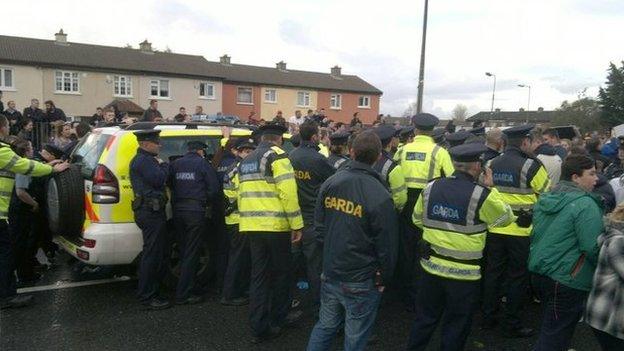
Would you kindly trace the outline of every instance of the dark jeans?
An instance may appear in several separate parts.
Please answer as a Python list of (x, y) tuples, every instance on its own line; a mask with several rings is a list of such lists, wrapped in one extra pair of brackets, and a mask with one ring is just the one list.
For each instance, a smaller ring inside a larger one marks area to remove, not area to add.
[(141, 302), (148, 302), (153, 298), (158, 297), (160, 284), (164, 278), (168, 268), (168, 262), (166, 262), (168, 255), (167, 251), (168, 247), (166, 220), (166, 216), (164, 210), (155, 212), (146, 207), (142, 207), (134, 212), (136, 225), (142, 230), (143, 242), (143, 247), (138, 278), (138, 297)]
[(14, 271), (14, 265), (13, 246), (11, 241), (11, 237), (8, 225), (6, 219), (0, 219), (0, 300), (10, 298), (16, 295), (16, 285)]
[(440, 350), (447, 351), (455, 350), (459, 351), (463, 350), (470, 331), (473, 315), (476, 308), (480, 286), (479, 281), (462, 281), (443, 278), (423, 271), (420, 281), (423, 287), (419, 291), (416, 303), (416, 318), (409, 337), (408, 350), (425, 350), (429, 341), (439, 322), (442, 318), (442, 333)]
[(420, 230), (409, 223), (405, 217), (401, 216), (400, 221), (399, 252), (395, 281), (397, 286), (401, 292), (401, 298), (408, 309), (413, 310), (416, 299), (417, 286), (417, 279), (420, 274), (420, 266), (417, 261), (417, 244), (422, 234)]
[(223, 215), (220, 217), (216, 217), (213, 213), (213, 218), (205, 220), (206, 225), (211, 228), (210, 235), (207, 236), (207, 239), (210, 256), (210, 266), (215, 278), (214, 284), (217, 289), (222, 289), (228, 264), (228, 258), (230, 247), (230, 238), (227, 231)]
[(291, 280), (291, 268), (292, 264), (290, 232), (244, 232), (249, 238), (252, 265), (251, 265), (250, 302), (249, 308), (252, 333), (256, 336), (264, 336), (272, 326), (281, 326), (288, 313), (290, 305), (289, 293)]
[(382, 294), (376, 288), (372, 279), (364, 282), (341, 282), (323, 278), (321, 293), (321, 305), (319, 319), (312, 331), (307, 348), (308, 351), (314, 351), (329, 350), (338, 329), (344, 324), (344, 351), (364, 350), (373, 328)]
[(508, 329), (515, 329), (520, 328), (522, 323), (520, 313), (526, 295), (528, 283), (528, 274), (527, 265), (530, 243), (529, 237), (488, 233), (486, 241), (486, 260), (487, 264), (484, 277), (483, 306), (484, 320), (493, 320), (500, 306), (501, 287), (502, 281), (507, 281), (507, 290), (505, 294), (507, 298), (505, 313), (505, 324)]
[(36, 246), (36, 239), (34, 234), (32, 222), (33, 212), (23, 209), (9, 210), (10, 231), (12, 238), (11, 237), (14, 247), (15, 267), (17, 271), (17, 275), (20, 280), (26, 280), (32, 278), (34, 274), (33, 260)]
[(320, 277), (322, 269), (322, 260), (323, 250), (321, 245), (317, 240), (317, 234), (313, 227), (307, 226), (303, 228), (302, 235), (302, 240), (299, 247), (293, 247), (294, 260), (298, 255), (302, 255), (305, 259), (306, 275), (310, 285), (310, 291), (312, 298), (312, 308), (317, 311), (320, 304), (320, 288), (321, 284)]
[(539, 291), (543, 312), (542, 322), (538, 339), (534, 351), (567, 351), (575, 329), (583, 313), (585, 303), (588, 293), (584, 291), (571, 288), (564, 285), (546, 276), (540, 275), (533, 275), (533, 285)]
[(227, 231), (230, 238), (230, 247), (227, 270), (226, 269), (222, 296), (227, 300), (248, 296), (251, 265), (251, 257), (249, 243), (249, 236), (239, 233), (237, 225), (227, 225)]
[(619, 351), (624, 350), (624, 339), (620, 339), (610, 334), (604, 332), (598, 329), (592, 328), (592, 330), (599, 343), (601, 347), (602, 351)]
[(196, 283), (196, 276), (198, 268), (200, 250), (203, 244), (205, 223), (205, 212), (181, 211), (175, 211), (174, 219), (177, 235), (177, 240), (179, 245), (180, 265), (180, 275), (176, 291), (176, 299), (180, 301), (187, 299), (194, 291)]

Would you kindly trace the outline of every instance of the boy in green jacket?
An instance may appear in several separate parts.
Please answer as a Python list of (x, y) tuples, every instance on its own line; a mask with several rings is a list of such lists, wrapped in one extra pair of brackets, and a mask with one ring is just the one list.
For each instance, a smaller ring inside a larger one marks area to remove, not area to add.
[(576, 325), (582, 315), (585, 301), (592, 285), (592, 280), (596, 266), (599, 249), (597, 245), (597, 238), (603, 230), (602, 213), (602, 204), (600, 199), (591, 194), (597, 179), (594, 160), (584, 155), (569, 155), (562, 164), (561, 181), (552, 191), (541, 196), (534, 208), (533, 227), (529, 259), (529, 270), (534, 273), (534, 284), (540, 292), (544, 311), (542, 324), (535, 351), (554, 350), (567, 350)]

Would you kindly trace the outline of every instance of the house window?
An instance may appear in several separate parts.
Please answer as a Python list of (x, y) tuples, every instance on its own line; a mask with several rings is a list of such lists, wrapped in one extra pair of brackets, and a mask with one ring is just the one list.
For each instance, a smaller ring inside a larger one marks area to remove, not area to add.
[(13, 69), (5, 68), (0, 68), (0, 88), (7, 89), (12, 89), (14, 88), (13, 77)]
[(265, 102), (270, 103), (276, 103), (277, 101), (277, 91), (274, 89), (266, 89), (265, 92), (265, 99), (264, 97)]
[(310, 93), (308, 92), (301, 92), (301, 91), (297, 93), (297, 106), (304, 107), (309, 107), (310, 105)]
[(360, 96), (358, 100), (358, 107), (361, 108), (370, 108), (370, 97), (368, 96)]
[(253, 104), (253, 95), (252, 88), (244, 87), (238, 87), (237, 90), (237, 103), (244, 104)]
[(56, 92), (69, 93), (77, 93), (80, 91), (79, 86), (79, 76), (78, 72), (64, 71), (55, 71), (55, 88)]
[(128, 76), (122, 76), (116, 75), (113, 77), (114, 91), (114, 96), (127, 97), (132, 96), (132, 79)]
[(159, 79), (155, 79), (150, 81), (150, 93), (151, 97), (162, 98), (166, 98), (170, 97), (169, 86), (169, 81), (167, 80)]
[(206, 82), (201, 82), (199, 86), (199, 94), (200, 98), (209, 99), (215, 99), (215, 88), (214, 84)]
[(332, 94), (330, 98), (330, 108), (335, 109), (341, 109), (342, 98), (341, 100), (341, 94)]

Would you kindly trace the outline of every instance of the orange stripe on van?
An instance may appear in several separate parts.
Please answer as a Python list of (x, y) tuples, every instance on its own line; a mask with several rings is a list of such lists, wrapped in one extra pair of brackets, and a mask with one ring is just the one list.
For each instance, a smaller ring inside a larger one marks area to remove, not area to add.
[(99, 219), (97, 215), (93, 209), (92, 205), (87, 195), (85, 193), (85, 210), (88, 217), (91, 222), (99, 222)]
[(108, 140), (105, 146), (105, 148), (108, 152), (110, 148), (116, 138), (115, 136), (111, 136)]

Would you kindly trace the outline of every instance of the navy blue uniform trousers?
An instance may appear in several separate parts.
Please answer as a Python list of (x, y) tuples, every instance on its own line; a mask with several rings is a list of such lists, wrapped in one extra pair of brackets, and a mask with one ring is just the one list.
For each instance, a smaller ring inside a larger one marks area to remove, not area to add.
[(141, 229), (143, 238), (143, 247), (139, 270), (138, 285), (138, 297), (141, 302), (147, 303), (153, 298), (158, 297), (160, 285), (166, 274), (168, 266), (167, 257), (168, 242), (167, 238), (166, 217), (164, 209), (159, 211), (155, 211), (145, 206), (143, 206), (134, 212), (136, 225)]
[(176, 291), (176, 300), (181, 301), (187, 299), (195, 290), (196, 280), (196, 276), (198, 268), (200, 251), (204, 238), (205, 212), (193, 211), (176, 211), (174, 215), (174, 221), (176, 229), (180, 260), (180, 275)]

